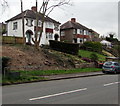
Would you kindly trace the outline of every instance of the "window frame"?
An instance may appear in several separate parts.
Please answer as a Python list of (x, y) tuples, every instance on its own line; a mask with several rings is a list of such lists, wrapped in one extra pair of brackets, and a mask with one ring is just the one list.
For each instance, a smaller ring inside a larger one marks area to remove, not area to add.
[(13, 22), (13, 30), (17, 30), (18, 28), (18, 22)]

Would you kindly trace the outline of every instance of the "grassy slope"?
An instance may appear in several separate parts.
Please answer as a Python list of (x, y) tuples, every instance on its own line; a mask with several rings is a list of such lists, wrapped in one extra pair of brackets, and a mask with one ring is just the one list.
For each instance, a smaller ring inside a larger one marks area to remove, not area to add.
[(90, 72), (95, 72), (103, 70), (99, 68), (81, 68), (83, 69), (78, 69), (64, 70), (51, 70), (47, 71), (49, 70), (43, 71), (18, 71), (16, 72), (20, 72), (20, 78), (18, 78), (16, 79), (7, 77), (3, 78), (2, 83), (8, 83), (8, 84), (20, 82), (24, 82), (28, 81), (26, 82), (34, 81), (43, 80), (47, 80), (47, 78), (43, 76), (50, 75), (54, 75), (69, 74), (75, 73)]
[(79, 50), (79, 54), (80, 56), (90, 58), (91, 53), (95, 53), (98, 57), (100, 62), (101, 61), (105, 61), (105, 57), (107, 57), (98, 53), (89, 51), (83, 50)]

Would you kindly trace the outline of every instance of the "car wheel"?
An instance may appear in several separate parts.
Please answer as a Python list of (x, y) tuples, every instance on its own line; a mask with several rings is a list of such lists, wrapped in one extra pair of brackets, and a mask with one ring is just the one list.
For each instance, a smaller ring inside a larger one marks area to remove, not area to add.
[(114, 70), (114, 74), (117, 74), (117, 70)]

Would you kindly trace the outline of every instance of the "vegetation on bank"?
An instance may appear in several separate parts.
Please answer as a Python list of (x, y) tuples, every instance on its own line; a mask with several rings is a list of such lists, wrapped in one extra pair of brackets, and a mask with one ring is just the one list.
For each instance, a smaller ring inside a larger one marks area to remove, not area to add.
[(98, 61), (105, 61), (106, 56), (103, 55), (96, 52), (89, 51), (85, 50), (79, 50), (79, 54), (78, 55), (82, 57), (91, 58), (91, 54), (93, 53), (97, 55), (98, 57)]
[(38, 71), (13, 71), (15, 72), (19, 72), (20, 74), (20, 76), (13, 78), (15, 77), (8, 76), (4, 77), (3, 75), (2, 79), (2, 83), (5, 84), (5, 83), (10, 84), (15, 83), (26, 82), (37, 81), (41, 80), (45, 80), (49, 79), (44, 76), (55, 75), (70, 74), (76, 73), (91, 72), (95, 72), (102, 71), (102, 69), (98, 68), (80, 68), (82, 69), (78, 69), (64, 70), (52, 70)]

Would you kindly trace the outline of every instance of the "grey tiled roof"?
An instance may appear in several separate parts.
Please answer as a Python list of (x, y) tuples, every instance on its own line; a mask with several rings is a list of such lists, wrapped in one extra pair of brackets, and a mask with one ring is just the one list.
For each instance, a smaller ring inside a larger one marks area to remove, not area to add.
[[(36, 14), (37, 14), (39, 19), (41, 20), (42, 18), (42, 14), (41, 13), (37, 13), (32, 10), (25, 10), (23, 13), (25, 18), (37, 19), (36, 18)], [(22, 17), (22, 13), (21, 13), (17, 15), (16, 16), (11, 18), (12, 19), (10, 19), (5, 22), (13, 21), (19, 19), (23, 18)], [(47, 16), (45, 17), (45, 21), (51, 22), (55, 23), (60, 24), (60, 23), (51, 18)]]
[(61, 30), (68, 29), (73, 29), (71, 28), (76, 29), (81, 29), (88, 30), (90, 29), (84, 26), (79, 23), (70, 21), (67, 22), (62, 25), (61, 26)]

